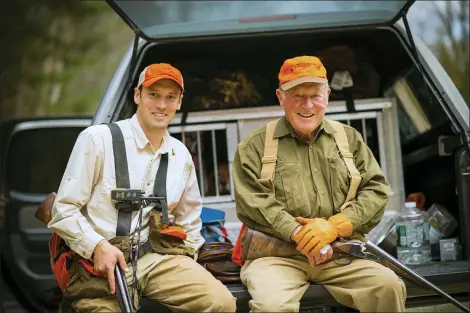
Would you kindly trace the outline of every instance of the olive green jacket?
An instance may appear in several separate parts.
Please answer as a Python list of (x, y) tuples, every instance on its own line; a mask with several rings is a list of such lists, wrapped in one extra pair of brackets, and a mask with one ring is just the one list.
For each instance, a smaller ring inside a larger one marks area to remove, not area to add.
[[(334, 130), (327, 120), (323, 120), (314, 140), (309, 144), (295, 136), (291, 126), (284, 117), (278, 123), (274, 132), (274, 137), (279, 139), (277, 158), (274, 181), (275, 193), (259, 183), (266, 131), (266, 126), (258, 128), (240, 142), (234, 155), (233, 170), (237, 216), (246, 226), (289, 241), (293, 231), (299, 225), (294, 218), (300, 216), (309, 218), (320, 217), (327, 218), (336, 213), (345, 201), (349, 186), (348, 170), (341, 157), (333, 136)], [(351, 238), (364, 239), (363, 235), (367, 233), (381, 221), (390, 191), (390, 187), (371, 151), (364, 142), (361, 135), (352, 127), (344, 125), (351, 152), (354, 156), (354, 162), (362, 178), (355, 201), (341, 212), (350, 219), (354, 230)]]

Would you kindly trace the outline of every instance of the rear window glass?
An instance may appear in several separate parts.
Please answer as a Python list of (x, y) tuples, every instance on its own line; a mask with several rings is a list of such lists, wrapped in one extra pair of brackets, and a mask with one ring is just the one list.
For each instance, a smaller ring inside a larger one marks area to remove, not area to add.
[(79, 134), (84, 128), (80, 127), (68, 127), (64, 128), (32, 129), (22, 131), (13, 135), (8, 151), (6, 162), (7, 185), (9, 189), (19, 192), (38, 194), (45, 193), (56, 192), (59, 186), (72, 149)]
[(431, 90), (427, 88), (420, 73), (414, 68), (398, 79), (393, 86), (393, 93), (397, 100), (398, 115), (399, 119), (400, 134), (403, 141), (408, 141), (436, 127), (448, 122), (448, 118), (442, 107), (437, 101)]
[(118, 8), (146, 35), (153, 38), (204, 35), (217, 33), (222, 34), (238, 32), (242, 33), (287, 28), (307, 28), (380, 23), (388, 21), (395, 17), (408, 1), (334, 1), (183, 1), (114, 1)]

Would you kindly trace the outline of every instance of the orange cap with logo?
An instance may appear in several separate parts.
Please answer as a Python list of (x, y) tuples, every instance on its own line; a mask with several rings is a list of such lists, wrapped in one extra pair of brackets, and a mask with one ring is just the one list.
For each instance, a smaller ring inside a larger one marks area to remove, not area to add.
[(138, 89), (141, 85), (145, 87), (149, 87), (156, 82), (163, 79), (169, 79), (175, 82), (179, 85), (184, 93), (184, 87), (183, 78), (181, 72), (177, 69), (169, 64), (165, 63), (159, 63), (157, 64), (152, 64), (148, 66), (141, 72), (137, 86)]
[(326, 70), (319, 58), (311, 56), (300, 56), (295, 58), (287, 59), (282, 65), (278, 76), (279, 80), (280, 89), (287, 90), (297, 85), (308, 82), (319, 83), (326, 83), (328, 82)]

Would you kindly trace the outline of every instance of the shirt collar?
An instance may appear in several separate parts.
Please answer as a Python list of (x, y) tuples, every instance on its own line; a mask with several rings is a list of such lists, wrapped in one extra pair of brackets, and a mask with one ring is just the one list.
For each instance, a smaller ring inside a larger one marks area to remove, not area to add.
[[(281, 120), (277, 123), (273, 136), (275, 138), (279, 138), (290, 134), (295, 136), (295, 132), (290, 124), (287, 120), (285, 116), (280, 119)], [(328, 122), (323, 119), (319, 127), (319, 133), (322, 129), (326, 134), (331, 134), (335, 133), (335, 131), (333, 127)]]
[[(132, 130), (136, 144), (139, 149), (144, 149), (148, 144), (150, 148), (150, 143), (138, 121), (136, 114), (134, 114), (130, 120), (130, 122)], [(163, 154), (167, 152), (171, 151), (170, 142), (170, 136), (168, 132), (168, 130), (166, 130), (163, 139), (162, 143), (160, 147), (159, 152)]]

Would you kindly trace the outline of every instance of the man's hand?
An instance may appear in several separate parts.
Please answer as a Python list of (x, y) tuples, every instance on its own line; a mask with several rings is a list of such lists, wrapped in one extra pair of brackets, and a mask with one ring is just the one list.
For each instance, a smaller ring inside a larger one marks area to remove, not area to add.
[(294, 240), (297, 244), (297, 250), (306, 255), (318, 256), (322, 248), (336, 239), (338, 234), (334, 226), (326, 220), (321, 218), (308, 219), (301, 217), (297, 217), (296, 220), (304, 226), (301, 229), (295, 236)]
[(106, 240), (101, 240), (94, 249), (93, 256), (94, 270), (104, 276), (108, 278), (111, 294), (115, 294), (115, 279), (114, 272), (115, 266), (118, 262), (120, 266), (126, 273), (128, 270), (123, 253), (119, 249), (112, 245)]
[(313, 267), (313, 266), (321, 264), (331, 259), (333, 255), (333, 251), (331, 247), (329, 247), (327, 252), (324, 254), (320, 252), (319, 254), (315, 255), (311, 253), (310, 253), (306, 255), (308, 259), (309, 264)]
[(318, 255), (320, 250), (325, 246), (340, 237), (347, 237), (351, 235), (353, 230), (353, 226), (347, 217), (343, 213), (339, 213), (332, 216), (327, 220), (320, 218), (309, 219), (301, 217), (296, 218), (297, 222), (303, 225), (302, 229), (294, 236), (294, 240), (297, 244), (297, 250), (306, 255), (311, 252), (314, 255)]

